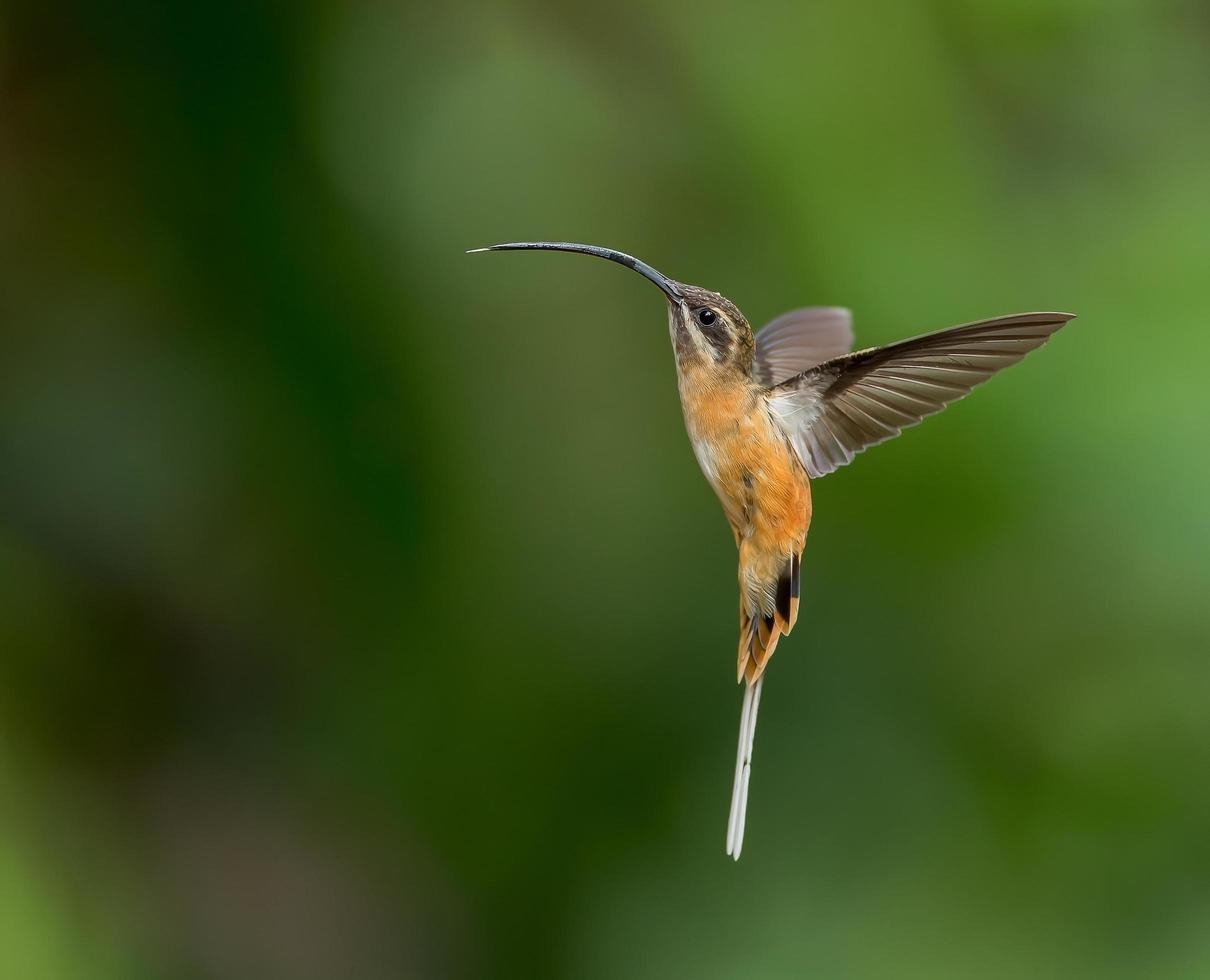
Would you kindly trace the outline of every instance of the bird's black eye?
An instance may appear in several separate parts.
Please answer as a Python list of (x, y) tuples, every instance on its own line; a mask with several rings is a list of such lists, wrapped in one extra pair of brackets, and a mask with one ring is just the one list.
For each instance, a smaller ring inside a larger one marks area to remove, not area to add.
[(709, 326), (714, 324), (717, 319), (717, 314), (712, 310), (708, 308), (703, 308), (696, 311), (695, 315), (698, 323), (704, 326)]

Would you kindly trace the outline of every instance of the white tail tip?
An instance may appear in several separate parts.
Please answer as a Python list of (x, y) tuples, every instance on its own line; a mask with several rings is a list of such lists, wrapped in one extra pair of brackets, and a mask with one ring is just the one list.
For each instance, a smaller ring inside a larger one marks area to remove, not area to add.
[(745, 689), (741, 718), (736, 766), (727, 837), (727, 854), (738, 860), (742, 851), (745, 826), (747, 801), (755, 730), (763, 675)]

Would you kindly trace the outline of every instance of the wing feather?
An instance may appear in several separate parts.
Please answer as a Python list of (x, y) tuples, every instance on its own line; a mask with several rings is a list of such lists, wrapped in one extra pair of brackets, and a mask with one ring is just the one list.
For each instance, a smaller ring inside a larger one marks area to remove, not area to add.
[(838, 307), (805, 307), (782, 314), (763, 327), (756, 336), (753, 375), (761, 383), (768, 387), (778, 384), (819, 364), (847, 353), (853, 348), (852, 316), (849, 310)]
[(834, 357), (772, 386), (769, 402), (774, 419), (781, 425), (812, 479), (834, 471), (869, 446), (883, 442), (963, 396), (998, 371), (1013, 364), (1046, 341), (1074, 316), (1066, 313), (1026, 313), (967, 324), (888, 345)]

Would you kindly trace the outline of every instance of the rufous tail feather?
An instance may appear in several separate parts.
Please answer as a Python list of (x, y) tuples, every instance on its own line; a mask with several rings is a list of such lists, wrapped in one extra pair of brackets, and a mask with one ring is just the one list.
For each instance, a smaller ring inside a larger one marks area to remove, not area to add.
[(741, 720), (727, 839), (727, 854), (738, 860), (742, 850), (756, 721), (764, 670), (781, 636), (790, 633), (797, 618), (800, 593), (800, 555), (792, 552), (781, 571), (772, 596), (772, 609), (768, 612), (749, 613), (746, 602), (741, 596), (739, 649), (737, 667), (738, 679), (746, 681)]
[(750, 611), (748, 598), (740, 596), (740, 624), (737, 663), (737, 680), (746, 679), (750, 685), (761, 676), (781, 636), (790, 633), (797, 619), (800, 593), (800, 556), (793, 552), (785, 562), (778, 579), (771, 589), (769, 599), (772, 605), (765, 610)]

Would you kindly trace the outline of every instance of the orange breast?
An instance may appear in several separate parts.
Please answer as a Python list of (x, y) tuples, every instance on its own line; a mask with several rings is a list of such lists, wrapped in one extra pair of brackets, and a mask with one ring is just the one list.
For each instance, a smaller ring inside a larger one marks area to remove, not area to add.
[(740, 551), (742, 584), (749, 588), (764, 587), (776, 577), (790, 553), (801, 553), (811, 517), (811, 498), (808, 478), (798, 459), (767, 411), (762, 390), (751, 384), (703, 385), (691, 376), (682, 379), (682, 400), (688, 432), (703, 470), (719, 498), (736, 535)]

